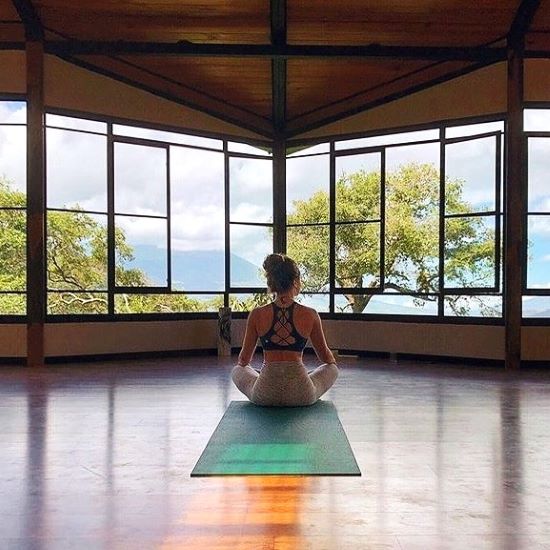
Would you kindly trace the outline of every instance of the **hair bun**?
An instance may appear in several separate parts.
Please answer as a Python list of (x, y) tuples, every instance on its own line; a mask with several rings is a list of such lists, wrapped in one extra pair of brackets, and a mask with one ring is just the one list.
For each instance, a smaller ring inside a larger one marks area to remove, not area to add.
[(282, 254), (275, 253), (268, 255), (265, 259), (263, 263), (263, 267), (265, 271), (270, 272), (275, 270), (283, 264), (284, 264), (285, 260)]
[(295, 261), (283, 254), (278, 253), (274, 253), (267, 256), (263, 263), (263, 267), (266, 273), (268, 287), (274, 292), (283, 292), (289, 290), (300, 277), (299, 269)]

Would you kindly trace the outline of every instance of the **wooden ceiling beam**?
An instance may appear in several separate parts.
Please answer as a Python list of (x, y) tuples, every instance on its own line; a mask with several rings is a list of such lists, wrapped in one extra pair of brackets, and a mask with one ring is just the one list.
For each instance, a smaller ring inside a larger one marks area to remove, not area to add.
[[(292, 139), (299, 135), (380, 106), (390, 102), (464, 75), (481, 68), (489, 64), (476, 63), (459, 69), (446, 68), (438, 64), (419, 71), (416, 76), (410, 75), (402, 78), (413, 78), (413, 83), (408, 86), (396, 81), (381, 85), (371, 92), (367, 91), (351, 101), (345, 100), (336, 103), (327, 108), (321, 108), (306, 115), (297, 117), (288, 122), (286, 135), (287, 139)], [(418, 80), (418, 76), (425, 73), (425, 77)]]
[(535, 14), (540, 4), (540, 0), (522, 0), (519, 6), (513, 21), (510, 27), (507, 38), (509, 44), (515, 44), (522, 43), (530, 27)]
[(175, 43), (115, 41), (89, 41), (67, 40), (65, 41), (46, 41), (45, 48), (48, 53), (59, 55), (119, 55), (123, 54), (142, 55), (156, 54), (201, 57), (266, 57), (275, 59), (302, 58), (388, 58), (430, 60), (436, 61), (455, 60), (485, 62), (494, 62), (506, 59), (506, 48), (496, 47), (430, 47), (384, 46), (377, 44), (361, 46), (296, 45), (278, 44), (259, 45), (245, 44), (215, 44), (179, 42)]
[[(271, 59), (272, 79), (272, 118), (274, 131), (275, 135), (284, 134), (286, 121), (286, 106), (287, 72), (286, 59), (277, 57)], [(271, 35), (271, 40), (272, 46), (279, 48), (286, 48), (287, 29), (286, 6), (286, 0), (271, 0), (270, 9)]]
[(40, 41), (44, 39), (44, 30), (39, 17), (31, 1), (29, 0), (12, 0), (15, 7), (23, 23), (25, 29), (26, 39), (30, 41)]

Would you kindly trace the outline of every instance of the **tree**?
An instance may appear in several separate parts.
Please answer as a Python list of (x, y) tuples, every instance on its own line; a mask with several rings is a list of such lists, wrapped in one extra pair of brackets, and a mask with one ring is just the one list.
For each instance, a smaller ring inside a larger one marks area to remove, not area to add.
[[(47, 288), (54, 291), (48, 297), (48, 312), (54, 314), (87, 313), (108, 313), (107, 288), (107, 228), (93, 216), (83, 212), (75, 204), (71, 212), (49, 211), (47, 215)], [(8, 181), (0, 177), (0, 207), (9, 209), (0, 210), (0, 289), (10, 291), (24, 291), (26, 287), (26, 223), (25, 214), (26, 198), (24, 193), (12, 189)], [(122, 313), (204, 311), (204, 304), (185, 295), (159, 295), (119, 294), (116, 298), (116, 310)], [(133, 250), (127, 241), (123, 230), (117, 228), (115, 232), (115, 276), (118, 286), (138, 287), (149, 285), (143, 270), (125, 267), (133, 258)], [(25, 295), (0, 295), (0, 312), (8, 314), (25, 313)]]
[[(0, 290), (7, 291), (24, 291), (26, 287), (26, 221), (23, 209), (27, 203), (24, 193), (12, 190), (6, 180), (0, 177), (0, 208), (6, 208), (0, 211)], [(25, 296), (21, 294), (0, 294), (0, 313), (7, 314), (22, 314), (25, 310)]]
[[(439, 287), (439, 172), (434, 165), (410, 163), (386, 174), (385, 199), (385, 288), (401, 293), (436, 293)], [(350, 174), (343, 173), (336, 182), (336, 222), (370, 222), (337, 224), (335, 250), (336, 263), (335, 282), (341, 288), (378, 288), (380, 284), (380, 223), (374, 220), (380, 219), (380, 173), (361, 170)], [(483, 219), (478, 217), (448, 218), (445, 231), (445, 274), (447, 286), (461, 287), (490, 286), (494, 275), (494, 231), (484, 225)], [(287, 249), (289, 254), (302, 266), (305, 291), (317, 292), (325, 290), (329, 284), (328, 232), (327, 226), (307, 227), (292, 227)], [(329, 199), (327, 192), (318, 191), (310, 199), (294, 201), (293, 209), (288, 218), (288, 224), (316, 223), (319, 219), (328, 219)], [(456, 213), (471, 213), (471, 205), (462, 198), (464, 181), (448, 179), (446, 183), (446, 211)], [(373, 294), (346, 294), (347, 308), (356, 314), (364, 311)], [(458, 297), (450, 296), (448, 303), (459, 314), (467, 313), (467, 308)], [(437, 298), (428, 295), (414, 300), (420, 305)]]

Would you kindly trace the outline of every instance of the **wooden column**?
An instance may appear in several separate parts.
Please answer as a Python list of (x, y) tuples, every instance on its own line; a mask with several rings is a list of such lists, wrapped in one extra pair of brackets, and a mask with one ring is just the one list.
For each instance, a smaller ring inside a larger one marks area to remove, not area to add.
[(274, 222), (274, 252), (282, 253), (286, 251), (286, 144), (284, 140), (279, 139), (274, 141), (273, 146), (273, 200)]
[(43, 45), (41, 41), (28, 41), (26, 47), (27, 87), (27, 365), (32, 367), (44, 365), (44, 330), (46, 307), (45, 222), (45, 168), (44, 99), (43, 93), (44, 87), (43, 69), (44, 61)]
[(526, 158), (523, 135), (523, 39), (511, 42), (508, 51), (507, 104), (506, 159), (505, 218), (506, 222), (505, 235), (504, 299), (505, 337), (505, 361), (506, 369), (512, 370), (520, 368), (521, 358), (522, 283), (523, 279), (523, 255), (522, 251), (524, 230), (525, 192), (525, 169)]

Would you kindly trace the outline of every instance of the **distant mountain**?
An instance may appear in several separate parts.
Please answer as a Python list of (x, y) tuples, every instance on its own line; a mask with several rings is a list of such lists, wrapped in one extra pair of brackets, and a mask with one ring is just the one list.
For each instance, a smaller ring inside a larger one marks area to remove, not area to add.
[[(178, 290), (223, 290), (225, 286), (225, 254), (221, 251), (184, 251), (172, 250), (172, 273), (173, 289)], [(135, 259), (126, 266), (143, 270), (154, 285), (164, 285), (166, 281), (166, 251), (157, 247), (149, 245), (139, 245), (134, 247), (134, 253)], [(252, 263), (238, 256), (232, 254), (230, 258), (232, 280), (232, 284), (236, 286), (264, 286), (266, 282), (262, 280), (260, 268)]]
[[(173, 288), (177, 290), (200, 291), (223, 291), (225, 286), (224, 269), (224, 253), (220, 251), (181, 251), (173, 250), (172, 255), (172, 270)], [(126, 266), (143, 270), (155, 285), (164, 285), (166, 281), (166, 255), (165, 251), (154, 246), (139, 245), (134, 247), (135, 260)], [(259, 267), (239, 256), (232, 254), (230, 258), (232, 278), (232, 285), (237, 286), (253, 286), (264, 287), (265, 283)], [(431, 305), (427, 303), (425, 308), (418, 308), (396, 304), (386, 301), (384, 295), (374, 297), (366, 309), (366, 313), (383, 314), (409, 314), (418, 315), (427, 314)], [(550, 316), (548, 297), (533, 297), (524, 303), (524, 317), (540, 318)], [(322, 311), (326, 305), (323, 298), (318, 299), (311, 297), (306, 302)]]

